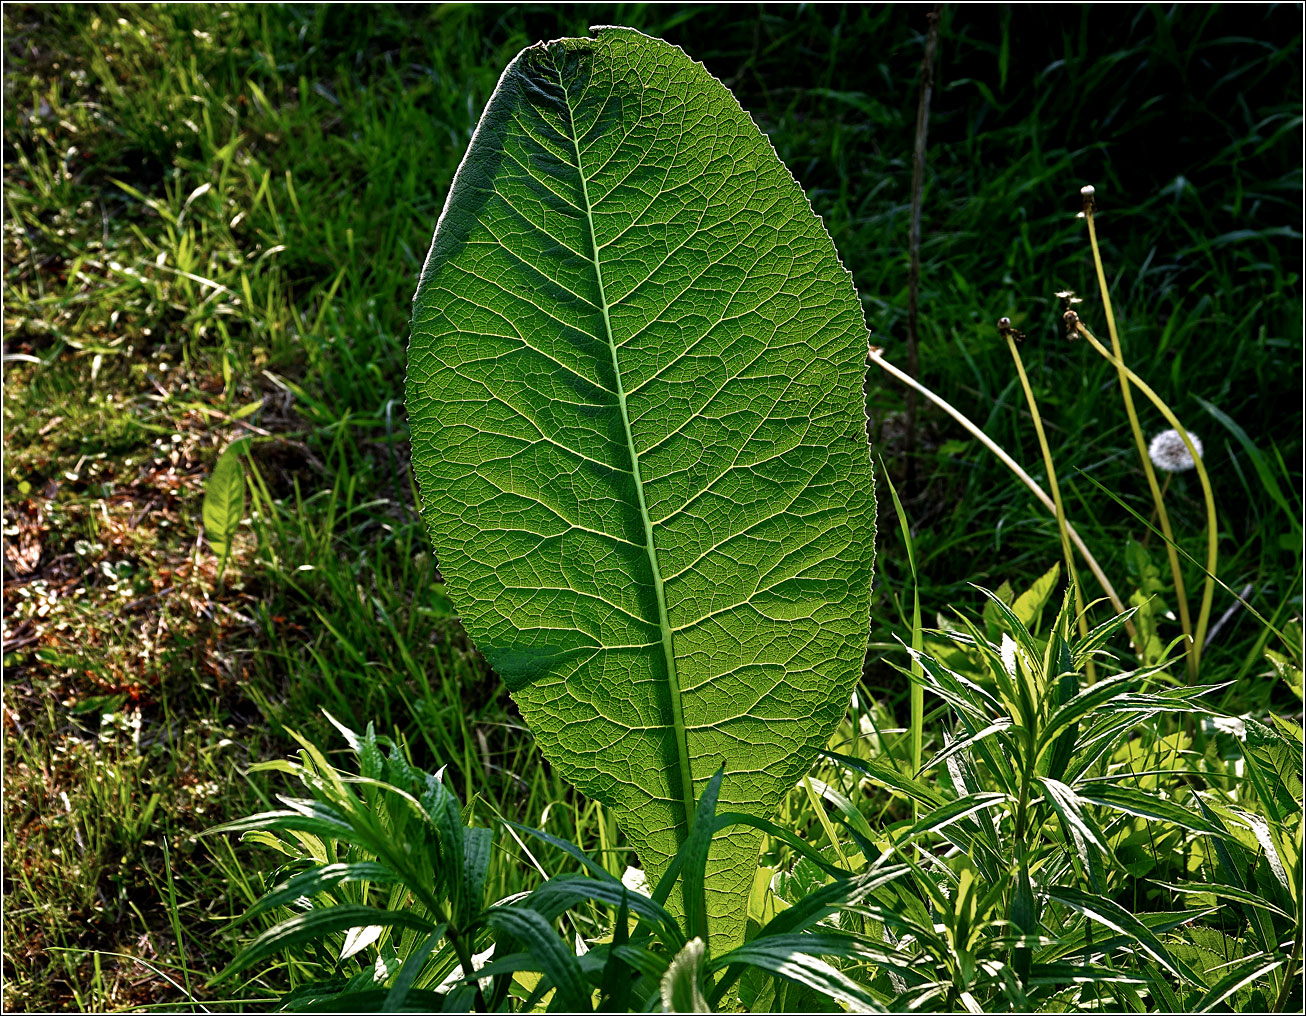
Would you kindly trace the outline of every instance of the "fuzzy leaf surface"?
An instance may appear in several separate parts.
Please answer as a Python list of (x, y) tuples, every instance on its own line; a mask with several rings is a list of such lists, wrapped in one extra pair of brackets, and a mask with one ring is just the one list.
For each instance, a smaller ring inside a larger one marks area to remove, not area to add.
[[(766, 816), (806, 770), (844, 711), (867, 645), (875, 502), (861, 388), (868, 335), (858, 296), (823, 226), (770, 144), (724, 86), (677, 48), (626, 29), (603, 28), (591, 39), (565, 39), (528, 48), (509, 65), (489, 102), (447, 198), (415, 298), (407, 388), (414, 460), (428, 533), (465, 628), (513, 693), (547, 759), (584, 793), (612, 807), (654, 879), (684, 840), (698, 793), (724, 764), (721, 809)], [(715, 844), (707, 877), (709, 914), (739, 936), (756, 859), (756, 831), (737, 827)]]

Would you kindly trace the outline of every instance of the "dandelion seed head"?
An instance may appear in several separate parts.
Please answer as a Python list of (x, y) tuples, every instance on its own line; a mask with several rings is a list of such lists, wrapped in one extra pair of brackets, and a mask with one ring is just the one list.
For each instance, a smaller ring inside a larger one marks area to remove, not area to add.
[[(1150, 441), (1148, 452), (1152, 463), (1158, 468), (1167, 472), (1180, 472), (1194, 468), (1195, 463), (1180, 432), (1174, 429), (1169, 429), (1158, 434)], [(1187, 436), (1199, 456), (1204, 455), (1202, 441), (1190, 431)]]
[(1081, 195), (1090, 199), (1095, 193), (1095, 188), (1091, 185), (1086, 185), (1081, 188)]

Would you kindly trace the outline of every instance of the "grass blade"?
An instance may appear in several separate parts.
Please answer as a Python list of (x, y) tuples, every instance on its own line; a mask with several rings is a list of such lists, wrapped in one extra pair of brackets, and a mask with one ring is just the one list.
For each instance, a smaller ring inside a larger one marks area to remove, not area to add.
[(343, 904), (318, 909), (283, 922), (265, 931), (237, 955), (230, 964), (210, 980), (210, 984), (219, 983), (234, 974), (264, 960), (284, 949), (291, 949), (341, 931), (372, 926), (410, 928), (429, 933), (436, 927), (432, 922), (409, 911), (385, 911), (361, 905)]
[(591, 1012), (590, 992), (577, 958), (543, 915), (526, 907), (497, 907), (488, 911), (487, 920), (492, 928), (519, 940), (524, 944), (539, 965), (540, 972), (552, 982), (557, 992), (557, 1002), (565, 1012)]
[(1155, 934), (1135, 916), (1109, 898), (1089, 895), (1071, 887), (1055, 886), (1046, 890), (1048, 899), (1070, 908), (1124, 936), (1137, 944), (1175, 977), (1197, 984), (1203, 983), (1185, 964), (1174, 957)]

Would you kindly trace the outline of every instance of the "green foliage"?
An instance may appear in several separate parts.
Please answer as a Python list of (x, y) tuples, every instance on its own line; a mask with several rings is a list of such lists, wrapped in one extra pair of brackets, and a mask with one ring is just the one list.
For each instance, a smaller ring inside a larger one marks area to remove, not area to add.
[[(302, 900), (317, 900), (313, 908), (268, 927), (214, 980), (223, 980), (279, 952), (334, 938), (340, 963), (372, 947), (382, 956), (420, 957), (411, 964), (379, 965), (380, 977), (370, 967), (341, 984), (301, 985), (298, 997), (331, 998), (343, 1005), (388, 977), (394, 982), (381, 1001), (388, 1011), (429, 997), (416, 975), (423, 968), (439, 969), (471, 958), (465, 947), (481, 915), (490, 843), (489, 830), (464, 826), (458, 800), (439, 775), (412, 767), (401, 749), (369, 728), (363, 738), (340, 726), (359, 762), (359, 776), (343, 778), (310, 742), (304, 741), (298, 762), (263, 762), (254, 769), (282, 771), (299, 779), (313, 796), (281, 799), (287, 807), (216, 827), (213, 832), (242, 832), (255, 841), (269, 843), (291, 858), (282, 866), (286, 879), (246, 912), (245, 919), (285, 906), (298, 911)], [(379, 908), (368, 904), (380, 893), (389, 905)], [(288, 831), (279, 841), (269, 830)]]
[(210, 546), (221, 562), (220, 568), (225, 568), (232, 541), (244, 517), (246, 500), (245, 491), (245, 473), (240, 457), (247, 445), (247, 441), (238, 441), (228, 446), (219, 457), (205, 485), (202, 513), (205, 534)]
[[(717, 770), (699, 797), (692, 836), (680, 847), (651, 896), (631, 890), (578, 848), (540, 831), (509, 823), (515, 830), (561, 846), (585, 868), (586, 875), (559, 874), (532, 892), (495, 901), (487, 897), (485, 876), (494, 838), (490, 830), (466, 825), (460, 804), (441, 778), (411, 765), (401, 747), (369, 730), (363, 737), (338, 724), (356, 759), (360, 775), (346, 775), (331, 767), (320, 750), (303, 738), (298, 760), (261, 763), (257, 769), (279, 771), (297, 779), (311, 796), (280, 798), (285, 808), (218, 826), (211, 833), (240, 833), (285, 855), (277, 886), (248, 909), (243, 919), (288, 913), (255, 937), (213, 981), (223, 981), (284, 951), (289, 960), (321, 948), (333, 976), (299, 984), (282, 998), (283, 1009), (368, 1011), (530, 1009), (544, 1001), (563, 1011), (622, 1010), (644, 1010), (660, 1001), (667, 1011), (709, 1011), (706, 987), (716, 977), (714, 1001), (720, 1000), (746, 966), (807, 987), (833, 999), (869, 1004), (867, 991), (820, 957), (859, 955), (856, 938), (813, 928), (844, 897), (862, 890), (841, 871), (834, 893), (820, 886), (762, 928), (748, 944), (731, 949), (725, 933), (714, 959), (705, 940), (688, 934), (703, 925), (702, 916), (687, 915), (683, 928), (664, 906), (677, 881), (694, 883), (700, 896), (714, 838), (743, 821), (784, 837), (783, 831), (751, 816), (715, 813), (724, 770)], [(581, 948), (558, 934), (553, 923), (576, 908), (598, 907), (612, 931)]]
[[(285, 858), (266, 843), (194, 842), (191, 833), (260, 806), (273, 774), (241, 775), (248, 760), (285, 754), (288, 728), (323, 736), (321, 710), (406, 738), (486, 824), (501, 813), (583, 846), (603, 869), (619, 875), (631, 857), (607, 810), (575, 794), (539, 754), (504, 692), (456, 624), (413, 507), (401, 386), (410, 294), (445, 194), (504, 64), (524, 46), (614, 20), (611, 6), (167, 5), (126, 8), (5, 4), (5, 444), (7, 550), (27, 539), (26, 509), (40, 509), (38, 570), (5, 576), (5, 997), (15, 1010), (258, 1007), (306, 981), (329, 979), (339, 956), (304, 947), (224, 984), (225, 1000), (200, 983), (230, 959), (225, 927)], [(944, 6), (925, 178), (920, 373), (1031, 469), (1039, 457), (1007, 355), (988, 338), (1004, 313), (1030, 336), (1022, 347), (1074, 521), (1113, 579), (1125, 575), (1128, 536), (1144, 540), (1149, 510), (1116, 406), (1101, 397), (1111, 368), (1061, 338), (1054, 289), (1092, 290), (1074, 188), (1093, 181), (1126, 358), (1203, 438), (1220, 508), (1222, 592), (1204, 661), (1221, 714), (1199, 730), (1184, 712), (1155, 717), (1103, 761), (1138, 774), (1137, 787), (1177, 800), (1195, 786), (1240, 848), (1166, 823), (1086, 805), (1125, 869), (1115, 899), (1153, 929), (1184, 913), (1162, 944), (1212, 983), (1209, 1005), (1255, 1011), (1300, 1007), (1299, 959), (1219, 1001), (1218, 980), (1255, 975), (1259, 941), (1301, 941), (1257, 830), (1236, 816), (1266, 814), (1233, 717), (1298, 727), (1300, 710), (1300, 417), (1301, 328), (1300, 211), (1301, 23), (1293, 6)], [(906, 217), (923, 12), (909, 5), (623, 6), (620, 20), (685, 47), (736, 94), (794, 173), (854, 275), (877, 341), (895, 358), (905, 316)], [(923, 411), (915, 491), (904, 485), (900, 389), (871, 388), (871, 431), (910, 512), (919, 598), (927, 611), (979, 611), (972, 583), (1023, 591), (1056, 557), (1053, 524), (948, 418)], [(863, 682), (829, 749), (875, 774), (861, 779), (826, 764), (781, 805), (777, 823), (818, 845), (822, 864), (863, 863), (854, 843), (828, 844), (841, 795), (874, 831), (952, 803), (951, 759), (918, 777), (906, 739), (908, 682), (894, 667), (914, 635), (906, 555), (881, 531), (879, 603), (903, 599), (901, 622), (882, 610)], [(250, 540), (237, 539), (224, 592), (212, 594), (210, 560), (197, 554), (203, 480), (223, 446), (250, 432)], [(504, 899), (581, 864), (557, 843), (500, 831), (487, 874), (487, 898)], [(836, 876), (768, 834), (755, 895), (758, 927), (805, 892), (768, 893), (772, 873), (795, 874), (805, 888)], [(1166, 494), (1190, 580), (1199, 581), (1201, 503), (1190, 475), (1176, 475)], [(751, 1008), (820, 1011), (837, 1003), (751, 972), (737, 982)], [(602, 939), (612, 915), (580, 904), (559, 919), (569, 943)], [(1289, 811), (1267, 836), (1291, 884), (1300, 829)], [(928, 760), (953, 714), (933, 696), (920, 726)], [(1133, 1008), (1105, 979), (1063, 1006)], [(931, 635), (926, 654), (965, 675), (968, 648)], [(1161, 648), (1178, 633), (1166, 587), (1151, 598)], [(400, 964), (382, 947), (358, 955), (415, 976), (421, 946)], [(1084, 956), (1074, 952), (1032, 976), (1066, 978)], [(927, 838), (945, 865), (957, 864), (945, 827)], [(1113, 945), (1114, 972), (1125, 984), (1139, 973)], [(1201, 395), (1250, 437), (1248, 444), (1197, 399)], [(402, 1006), (426, 1011), (434, 1000), (417, 993)]]
[[(864, 415), (865, 323), (851, 280), (796, 183), (729, 91), (678, 49), (630, 30), (612, 28), (526, 50), (506, 69), (449, 194), (415, 298), (408, 385), (413, 457), (427, 527), (461, 622), (519, 703), (545, 756), (585, 794), (613, 807), (650, 874), (659, 876), (687, 838), (698, 791), (722, 764), (729, 775), (724, 802), (737, 811), (766, 816), (805, 769), (838, 722), (865, 655), (874, 540), (874, 503)], [(756, 854), (756, 837), (741, 831), (717, 847), (707, 876), (708, 911), (738, 939)], [(686, 898), (691, 917), (704, 905)]]
[[(945, 748), (924, 766), (946, 777), (941, 803), (919, 820), (894, 823), (869, 842), (845, 821), (845, 833), (869, 858), (896, 849), (912, 874), (883, 887), (853, 911), (878, 924), (883, 941), (904, 943), (871, 986), (885, 1005), (911, 1003), (945, 1011), (1061, 1011), (1099, 1004), (1202, 1012), (1238, 993), (1237, 1007), (1255, 1006), (1257, 999), (1284, 998), (1294, 984), (1288, 946), (1301, 931), (1297, 895), (1301, 858), (1291, 845), (1300, 833), (1300, 802), (1276, 825), (1240, 810), (1255, 805), (1254, 779), (1212, 779), (1207, 786), (1160, 734), (1166, 715), (1208, 712), (1211, 690), (1166, 687), (1163, 660), (1146, 669), (1118, 672), (1103, 648), (1106, 630), (1073, 637), (1068, 598), (1045, 636), (1037, 635), (995, 595), (989, 595), (1001, 622), (996, 641), (972, 625), (939, 634), (957, 647), (948, 666), (914, 651), (928, 689), (947, 703), (954, 723)], [(902, 772), (885, 781), (884, 763), (843, 755), (835, 761), (855, 774), (928, 800)], [(1226, 963), (1194, 963), (1187, 945), (1198, 932), (1220, 941)], [(1253, 870), (1276, 914), (1243, 889), (1242, 873)], [(1251, 735), (1239, 741), (1241, 760), (1250, 771), (1260, 749)], [(1114, 673), (1090, 685), (1083, 674), (1090, 656)], [(1155, 885), (1170, 895), (1171, 907), (1139, 906)], [(1130, 863), (1129, 845), (1137, 831), (1145, 865)], [(1218, 929), (1197, 923), (1222, 906)], [(925, 848), (921, 837), (949, 849)], [(1123, 616), (1102, 627), (1119, 630)]]
[[(227, 973), (264, 961), (277, 949), (322, 939), (339, 961), (331, 980), (298, 987), (283, 1004), (394, 1009), (397, 989), (441, 1008), (616, 1010), (710, 1011), (740, 1000), (774, 1012), (836, 1009), (1062, 1012), (1103, 1006), (1204, 1012), (1224, 1003), (1243, 1010), (1285, 1000), (1299, 983), (1289, 945), (1300, 932), (1300, 782), (1275, 820), (1256, 816), (1257, 789), (1232, 766), (1206, 780), (1159, 730), (1167, 715), (1209, 713), (1210, 690), (1169, 687), (1158, 666), (1119, 673), (1102, 643), (1124, 616), (1081, 638), (1072, 632), (1068, 596), (1043, 636), (1002, 605), (996, 642), (972, 624), (933, 634), (954, 644), (958, 667), (912, 651), (927, 689), (949, 705), (947, 744), (913, 777), (891, 751), (830, 755), (821, 783), (833, 840), (824, 851), (767, 819), (717, 811), (725, 771), (719, 769), (700, 795), (691, 834), (649, 896), (626, 886), (580, 848), (513, 821), (500, 827), (562, 849), (583, 871), (555, 875), (531, 892), (493, 901), (443, 845), (474, 837), (488, 851), (491, 832), (467, 826), (439, 778), (414, 769), (395, 746), (345, 731), (363, 775), (343, 777), (308, 743), (298, 763), (267, 763), (298, 777), (313, 797), (283, 799), (289, 808), (222, 827), (259, 837), (275, 829), (291, 876), (251, 911), (291, 913), (250, 942)], [(732, 944), (691, 910), (677, 918), (665, 907), (676, 885), (694, 884), (686, 899), (699, 898), (710, 854), (740, 822), (759, 830), (787, 856), (772, 881), (774, 895), (742, 944)], [(920, 816), (872, 825), (854, 800), (867, 785), (923, 804)], [(1221, 717), (1246, 768), (1301, 729), (1247, 733)], [(1083, 674), (1090, 656), (1112, 673), (1091, 685)]]

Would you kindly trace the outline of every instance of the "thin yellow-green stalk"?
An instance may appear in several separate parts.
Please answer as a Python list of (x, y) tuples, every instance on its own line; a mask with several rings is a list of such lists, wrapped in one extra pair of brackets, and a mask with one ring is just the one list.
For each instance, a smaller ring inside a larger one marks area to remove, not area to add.
[[(1077, 625), (1081, 639), (1088, 635), (1087, 610), (1071, 546), (1064, 507), (1059, 488), (1054, 463), (1041, 418), (1040, 412), (1011, 329), (1005, 317), (1000, 324), (1000, 330), (1006, 340), (1016, 366), (1018, 376), (1025, 394), (1044, 461), (1050, 491), (1054, 504), (1057, 523), (1068, 576), (1075, 596)], [(1096, 683), (1095, 665), (1091, 659), (1087, 662), (1087, 675), (1090, 683)]]
[(849, 871), (853, 870), (846, 857), (841, 847), (837, 833), (827, 815), (820, 796), (816, 791), (809, 776), (803, 776), (802, 784), (808, 799), (829, 842), (833, 848), (839, 867)]
[[(913, 605), (911, 635), (912, 654), (910, 668), (912, 678), (910, 690), (910, 737), (913, 774), (920, 774), (923, 760), (923, 736), (924, 702), (923, 669), (919, 656), (923, 646), (923, 632), (918, 575), (914, 555), (914, 543), (905, 511), (890, 477), (881, 459), (881, 471), (890, 494), (899, 523), (913, 585)], [(913, 797), (912, 802), (913, 821), (920, 819), (920, 802)]]
[(1088, 226), (1090, 242), (1114, 357), (1110, 359), (1116, 364), (1123, 402), (1162, 530), (1167, 542), (1166, 550), (1174, 584), (1178, 611), (1182, 630), (1192, 643), (1192, 648), (1185, 658), (1189, 682), (1195, 681), (1200, 660), (1200, 646), (1194, 638), (1190, 614), (1178, 556), (1174, 548), (1173, 532), (1161, 495), (1130, 389), (1129, 371), (1125, 364), (1110, 300), (1104, 269), (1095, 232), (1093, 190), (1092, 186), (1081, 189), (1084, 200), (1084, 217)]
[[(1203, 462), (1187, 431), (1166, 403), (1136, 374), (1113, 356), (1085, 325), (1079, 322), (1076, 329), (1102, 356), (1124, 371), (1130, 382), (1135, 386), (1151, 401), (1173, 429), (1181, 436), (1192, 459), (1202, 488), (1207, 516), (1207, 555), (1203, 593), (1199, 611), (1192, 656), (1195, 660), (1194, 671), (1200, 662), (1200, 655), (1207, 631), (1213, 599), (1216, 569), (1218, 561), (1218, 521), (1211, 483)], [(1163, 527), (1170, 551), (1174, 553), (1172, 537)]]
[[(954, 418), (1018, 477), (1021, 481), (1055, 517), (1056, 513), (1055, 503), (1028, 473), (1003, 449), (966, 416), (940, 396), (884, 359), (882, 349), (872, 346), (869, 350), (870, 360), (902, 382), (914, 388)], [(1102, 569), (1068, 519), (1066, 525), (1067, 534), (1103, 590), (1117, 613), (1124, 613), (1126, 608)], [(1125, 626), (1131, 640), (1138, 646), (1137, 630), (1130, 619)]]

